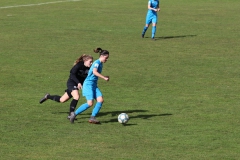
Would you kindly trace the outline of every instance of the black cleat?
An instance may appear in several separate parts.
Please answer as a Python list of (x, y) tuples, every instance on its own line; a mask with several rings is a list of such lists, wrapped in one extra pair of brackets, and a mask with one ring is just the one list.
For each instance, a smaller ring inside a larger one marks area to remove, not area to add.
[(40, 100), (39, 102), (40, 104), (46, 101), (47, 100), (47, 96), (51, 95), (48, 93), (41, 99)]
[(72, 111), (69, 117), (70, 122), (73, 123), (74, 123), (74, 121), (77, 115), (73, 112)]
[(142, 34), (141, 37), (144, 38), (144, 34)]
[[(69, 115), (68, 114), (67, 119), (70, 120), (71, 115)], [(75, 119), (76, 120), (77, 120), (76, 116)]]

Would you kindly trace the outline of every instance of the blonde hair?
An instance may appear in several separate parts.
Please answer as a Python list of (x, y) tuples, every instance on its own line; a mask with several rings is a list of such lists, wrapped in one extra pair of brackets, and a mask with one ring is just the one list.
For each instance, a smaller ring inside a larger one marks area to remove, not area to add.
[(89, 60), (89, 59), (93, 59), (94, 58), (90, 55), (82, 54), (84, 55), (82, 55), (74, 62), (74, 66), (81, 61), (84, 61), (82, 62)]

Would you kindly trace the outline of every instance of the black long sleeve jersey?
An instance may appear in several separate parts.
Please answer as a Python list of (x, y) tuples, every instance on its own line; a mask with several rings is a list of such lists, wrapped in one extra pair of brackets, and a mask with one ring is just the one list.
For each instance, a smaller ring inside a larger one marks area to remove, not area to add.
[(73, 67), (70, 71), (70, 74), (69, 79), (73, 80), (76, 84), (80, 83), (83, 84), (83, 83), (86, 78), (88, 74), (88, 72), (90, 68), (91, 67), (87, 67), (85, 66), (83, 61), (81, 61), (74, 66)]

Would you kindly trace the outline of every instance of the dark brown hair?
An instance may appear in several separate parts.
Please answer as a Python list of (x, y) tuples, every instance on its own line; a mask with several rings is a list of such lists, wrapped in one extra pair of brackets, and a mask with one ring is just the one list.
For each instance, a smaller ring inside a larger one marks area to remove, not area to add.
[(101, 49), (102, 48), (97, 48), (93, 50), (95, 53), (99, 53), (99, 56), (104, 55), (109, 55), (109, 51)]

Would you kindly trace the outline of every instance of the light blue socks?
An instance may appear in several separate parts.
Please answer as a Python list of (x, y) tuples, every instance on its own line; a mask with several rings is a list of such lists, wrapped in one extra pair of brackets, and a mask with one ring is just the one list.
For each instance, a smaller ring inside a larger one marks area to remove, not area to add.
[(152, 26), (152, 37), (150, 38), (154, 38), (155, 36), (156, 30), (156, 26)]
[(92, 116), (94, 117), (98, 114), (102, 106), (102, 103), (101, 102), (97, 102), (94, 108), (93, 107)]
[[(94, 116), (95, 117), (99, 112), (102, 106), (102, 103), (101, 102), (97, 102), (95, 105), (94, 109), (93, 107), (92, 116)], [(89, 107), (88, 103), (84, 103), (86, 104), (82, 104), (75, 112), (76, 116), (77, 115), (83, 112), (89, 108)]]
[(147, 32), (148, 27), (145, 26), (142, 32), (142, 35), (145, 35), (146, 30)]
[(82, 104), (75, 112), (76, 116), (77, 115), (83, 112), (89, 108), (89, 107), (88, 103), (84, 103), (86, 104)]

